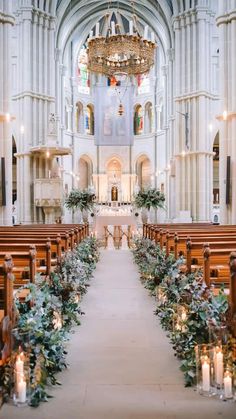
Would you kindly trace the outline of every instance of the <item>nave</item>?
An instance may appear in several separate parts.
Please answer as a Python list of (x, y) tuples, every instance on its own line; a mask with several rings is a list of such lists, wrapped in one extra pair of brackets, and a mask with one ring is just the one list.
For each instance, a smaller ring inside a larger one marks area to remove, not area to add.
[(1, 413), (1, 419), (66, 419), (173, 419), (177, 418), (190, 419), (201, 418), (213, 419), (220, 417), (231, 419), (235, 418), (235, 404), (202, 397), (191, 388), (185, 388), (182, 374), (179, 369), (179, 362), (175, 359), (173, 351), (153, 312), (155, 308), (155, 303), (140, 283), (138, 272), (132, 260), (132, 253), (128, 250), (103, 250), (87, 295), (83, 299), (82, 308), (86, 315), (82, 317), (82, 325), (76, 329), (68, 346), (68, 359), (70, 367), (59, 376), (62, 386), (49, 391), (54, 397), (47, 403), (42, 403), (38, 409), (18, 407), (4, 404)]

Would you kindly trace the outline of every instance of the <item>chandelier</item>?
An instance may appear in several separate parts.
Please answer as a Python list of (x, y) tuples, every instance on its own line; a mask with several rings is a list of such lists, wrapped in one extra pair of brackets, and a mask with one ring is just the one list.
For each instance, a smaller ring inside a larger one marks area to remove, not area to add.
[[(105, 36), (100, 34), (99, 22), (96, 24), (95, 37), (92, 30), (90, 33), (87, 50), (88, 58), (88, 69), (92, 72), (103, 74), (107, 76), (112, 76), (118, 73), (124, 73), (130, 76), (148, 73), (154, 64), (154, 53), (156, 46), (154, 32), (151, 33), (151, 39), (149, 39), (148, 34), (149, 30), (147, 25), (144, 29), (142, 36), (138, 29), (137, 18), (133, 10), (132, 18), (129, 22), (129, 33), (125, 32), (120, 24), (111, 19), (111, 14), (108, 10), (105, 16), (105, 21), (107, 24), (107, 30)], [(119, 15), (119, 11), (117, 11), (117, 16)]]

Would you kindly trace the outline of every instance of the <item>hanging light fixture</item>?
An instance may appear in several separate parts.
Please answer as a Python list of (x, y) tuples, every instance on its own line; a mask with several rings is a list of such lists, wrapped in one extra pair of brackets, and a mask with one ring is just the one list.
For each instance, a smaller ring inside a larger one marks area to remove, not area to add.
[[(96, 23), (95, 32), (95, 37), (92, 30), (90, 33), (87, 50), (88, 58), (88, 69), (92, 72), (103, 74), (108, 76), (112, 76), (120, 72), (129, 75), (137, 75), (149, 72), (154, 63), (154, 52), (156, 47), (154, 31), (151, 34), (151, 40), (148, 36), (149, 29), (146, 25), (142, 34), (141, 36), (138, 26), (137, 17), (134, 10), (134, 2), (131, 0), (132, 14), (132, 18), (129, 22), (129, 33), (123, 32), (121, 25), (113, 20), (114, 12), (110, 12), (110, 8), (112, 1), (108, 2), (108, 9), (105, 18), (105, 23), (108, 28), (105, 36), (100, 35), (100, 31), (99, 22)], [(118, 9), (114, 15), (118, 17), (120, 13)]]

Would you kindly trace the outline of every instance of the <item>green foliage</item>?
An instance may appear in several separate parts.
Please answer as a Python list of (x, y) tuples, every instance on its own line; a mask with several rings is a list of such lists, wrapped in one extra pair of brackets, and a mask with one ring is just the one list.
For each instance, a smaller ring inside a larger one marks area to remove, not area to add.
[[(15, 302), (18, 313), (18, 319), (14, 333), (17, 340), (22, 342), (22, 339), (29, 339), (30, 353), (31, 381), (31, 394), (30, 405), (36, 407), (43, 401), (47, 401), (50, 396), (47, 391), (47, 385), (61, 384), (57, 381), (56, 373), (67, 367), (65, 344), (69, 337), (69, 333), (74, 324), (80, 324), (80, 314), (82, 314), (78, 302), (78, 294), (80, 296), (86, 292), (86, 285), (90, 278), (98, 260), (99, 255), (97, 243), (94, 238), (87, 238), (76, 248), (71, 252), (68, 252), (60, 269), (53, 273), (47, 281), (39, 276), (37, 276), (35, 284), (28, 284), (22, 288), (29, 290), (26, 298), (23, 302), (16, 297)], [(10, 365), (6, 365), (4, 374), (5, 378), (5, 390), (9, 391), (8, 369)]]
[(70, 209), (70, 210), (74, 209), (78, 209), (82, 211), (85, 210), (91, 210), (93, 209), (95, 196), (94, 193), (93, 193), (88, 190), (86, 190), (72, 189), (72, 190), (67, 198), (66, 197), (65, 204), (66, 208)]
[(165, 197), (163, 193), (159, 190), (154, 188), (150, 188), (138, 192), (135, 196), (134, 199), (134, 203), (135, 207), (140, 208), (145, 208), (149, 210), (151, 209), (149, 208), (164, 208)]
[[(205, 343), (209, 343), (209, 328), (220, 329), (221, 326), (226, 324), (228, 308), (228, 303), (227, 296), (221, 291), (217, 296), (203, 284), (202, 272), (199, 270), (193, 273), (186, 275), (185, 270), (182, 268), (184, 261), (182, 257), (176, 261), (172, 258), (165, 258), (164, 252), (149, 239), (136, 239), (133, 252), (135, 261), (138, 265), (141, 276), (152, 277), (153, 285), (155, 288), (155, 294), (161, 293), (161, 297), (157, 302), (157, 308), (155, 313), (159, 317), (162, 327), (167, 331), (176, 355), (180, 359), (181, 365), (181, 369), (184, 373), (186, 386), (194, 384), (196, 379), (195, 350), (196, 344)], [(182, 321), (180, 329), (176, 329), (177, 312), (179, 306), (184, 306), (186, 310), (187, 314), (186, 320)], [(150, 280), (146, 280), (145, 283), (150, 290)]]

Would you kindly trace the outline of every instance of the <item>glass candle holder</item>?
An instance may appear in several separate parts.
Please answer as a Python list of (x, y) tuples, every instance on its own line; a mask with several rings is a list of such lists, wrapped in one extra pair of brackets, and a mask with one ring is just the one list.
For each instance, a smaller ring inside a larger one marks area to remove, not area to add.
[(235, 383), (233, 370), (232, 367), (228, 366), (227, 365), (224, 372), (223, 385), (223, 399), (226, 400), (233, 400), (234, 396), (234, 387)]
[(213, 360), (214, 354), (212, 345), (206, 344), (200, 344), (195, 347), (196, 365), (197, 392), (202, 395), (208, 397), (212, 396), (214, 394), (213, 377)]
[(224, 354), (222, 345), (217, 344), (213, 349), (213, 377), (214, 385), (220, 395), (222, 392), (223, 387), (224, 369)]
[(24, 363), (24, 365), (29, 365), (30, 359), (31, 348), (30, 337), (30, 333), (28, 332), (23, 332), (19, 329), (17, 328), (13, 328), (12, 331), (12, 356), (13, 368), (18, 356), (20, 355)]
[(20, 358), (16, 360), (16, 362), (14, 370), (14, 380), (13, 399), (13, 403), (17, 406), (24, 406), (28, 404), (30, 393), (30, 370), (29, 366), (24, 365)]

